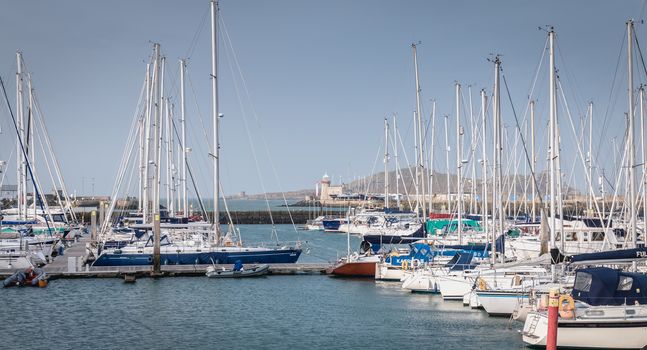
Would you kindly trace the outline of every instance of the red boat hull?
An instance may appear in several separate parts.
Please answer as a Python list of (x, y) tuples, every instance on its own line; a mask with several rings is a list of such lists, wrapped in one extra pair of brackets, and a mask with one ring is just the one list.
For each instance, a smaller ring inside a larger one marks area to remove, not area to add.
[(351, 262), (347, 263), (343, 263), (339, 264), (328, 270), (328, 273), (339, 276), (358, 277), (375, 277), (376, 263), (374, 262)]

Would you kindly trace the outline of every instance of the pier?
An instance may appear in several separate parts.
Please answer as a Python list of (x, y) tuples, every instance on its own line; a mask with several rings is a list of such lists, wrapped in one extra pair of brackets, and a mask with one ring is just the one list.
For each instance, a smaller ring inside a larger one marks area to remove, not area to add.
[[(47, 274), (49, 280), (81, 278), (122, 278), (126, 276), (145, 277), (152, 277), (153, 265), (133, 266), (105, 266), (97, 267), (82, 264), (86, 248), (86, 244), (91, 242), (90, 236), (84, 236), (65, 250), (63, 255), (55, 257), (53, 261), (42, 268)], [(297, 263), (293, 264), (270, 264), (269, 275), (319, 275), (326, 274), (326, 270), (331, 265), (327, 263)], [(196, 276), (205, 277), (206, 271), (209, 266), (214, 266), (218, 269), (225, 268), (233, 268), (231, 264), (202, 264), (198, 265), (161, 265), (162, 275), (153, 277), (183, 277)], [(0, 278), (4, 279), (14, 273), (16, 270), (0, 270)]]

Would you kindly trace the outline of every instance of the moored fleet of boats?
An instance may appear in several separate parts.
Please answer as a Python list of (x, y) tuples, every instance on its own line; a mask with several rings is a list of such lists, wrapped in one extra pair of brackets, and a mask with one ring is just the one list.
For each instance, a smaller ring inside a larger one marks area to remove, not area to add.
[[(627, 190), (624, 204), (614, 203), (608, 211), (599, 208), (593, 192), (585, 215), (566, 215), (563, 206), (556, 101), (559, 82), (556, 76), (553, 28), (548, 30), (550, 116), (548, 193), (541, 192), (536, 181), (534, 147), (531, 165), (532, 210), (520, 220), (519, 210), (507, 216), (503, 181), (500, 91), (501, 59), (494, 57), (494, 88), (492, 95), (493, 165), (486, 164), (486, 95), (482, 90), (483, 202), (470, 208), (464, 207), (462, 139), (465, 132), (460, 124), (461, 86), (456, 83), (457, 197), (452, 203), (448, 183), (447, 206), (440, 213), (433, 208), (433, 152), (425, 154), (427, 136), (421, 111), (416, 44), (412, 45), (416, 77), (416, 108), (414, 128), (416, 142), (415, 193), (407, 211), (399, 201), (393, 206), (388, 182), (389, 128), (385, 118), (384, 191), (382, 208), (358, 208), (344, 216), (320, 216), (306, 222), (305, 229), (348, 235), (347, 254), (327, 270), (332, 275), (370, 278), (400, 285), (402, 289), (414, 293), (433, 293), (450, 302), (462, 302), (466, 307), (485, 310), (489, 315), (509, 317), (523, 323), (519, 336), (531, 346), (547, 346), (549, 290), (560, 289), (557, 347), (639, 349), (647, 347), (647, 256), (645, 224), (639, 225), (639, 201), (645, 217), (647, 194), (635, 194), (634, 132), (628, 133)], [(188, 204), (189, 186), (198, 194), (189, 164), (184, 109), (184, 60), (180, 60), (180, 127), (176, 127), (170, 95), (164, 88), (165, 59), (159, 44), (154, 44), (144, 81), (140, 101), (117, 174), (112, 198), (119, 198), (134, 173), (138, 188), (136, 208), (119, 207), (118, 201), (112, 201), (99, 228), (85, 252), (84, 261), (91, 266), (212, 265), (205, 274), (212, 278), (258, 277), (268, 273), (270, 264), (298, 262), (305, 242), (280, 242), (273, 224), (268, 234), (274, 240), (269, 243), (245, 244), (226, 207), (221, 212), (219, 171), (220, 145), (219, 132), (217, 50), (218, 9), (216, 1), (211, 1), (212, 37), (212, 102), (213, 140), (209, 146), (213, 169), (213, 212), (209, 214), (200, 199), (200, 214), (193, 213)], [(51, 146), (46, 147), (55, 171), (49, 171), (57, 195), (53, 199), (43, 196), (41, 182), (32, 169), (36, 166), (34, 129), (40, 128), (46, 145), (50, 143), (36, 103), (30, 77), (19, 52), (18, 56), (16, 116), (11, 115), (16, 127), (18, 193), (15, 207), (0, 212), (0, 269), (27, 270), (29, 275), (17, 271), (4, 285), (38, 285), (45, 275), (36, 268), (47, 264), (66, 244), (88, 230), (76, 218)], [(633, 123), (635, 107), (632, 65), (634, 36), (632, 20), (627, 22), (629, 68), (629, 121)], [(350, 235), (361, 237), (359, 251), (351, 252)], [(217, 264), (234, 264), (234, 269), (217, 269)], [(590, 190), (592, 174), (590, 164), (586, 175)], [(164, 182), (166, 205), (161, 200)], [(221, 213), (228, 225), (221, 226)], [(641, 111), (644, 97), (640, 87)], [(396, 166), (396, 182), (401, 178)], [(537, 200), (540, 214), (535, 216)], [(28, 187), (32, 192), (29, 204)]]

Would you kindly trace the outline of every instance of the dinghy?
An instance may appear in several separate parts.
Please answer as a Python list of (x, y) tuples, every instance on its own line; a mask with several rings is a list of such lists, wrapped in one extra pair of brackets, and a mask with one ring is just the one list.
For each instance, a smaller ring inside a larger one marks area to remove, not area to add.
[(206, 276), (210, 278), (234, 278), (253, 277), (262, 276), (267, 274), (269, 270), (269, 265), (267, 264), (254, 265), (247, 268), (243, 268), (241, 264), (235, 264), (232, 269), (225, 269), (227, 268), (217, 269), (214, 265), (207, 268)]

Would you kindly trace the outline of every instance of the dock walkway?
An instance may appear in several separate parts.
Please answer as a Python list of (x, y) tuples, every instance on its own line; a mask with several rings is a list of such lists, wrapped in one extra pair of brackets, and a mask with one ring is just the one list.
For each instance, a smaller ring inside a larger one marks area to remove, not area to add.
[[(90, 243), (90, 237), (84, 236), (65, 250), (63, 255), (55, 257), (53, 261), (43, 268), (50, 279), (71, 278), (122, 278), (126, 275), (140, 277), (147, 277), (152, 275), (153, 267), (149, 265), (141, 266), (104, 266), (98, 267), (83, 265), (83, 259), (86, 249), (86, 244)], [(296, 263), (292, 264), (270, 264), (269, 275), (302, 275), (325, 274), (330, 265), (326, 263)], [(213, 265), (206, 264), (202, 265), (161, 265), (162, 275), (158, 277), (204, 276), (208, 267)], [(13, 270), (0, 270), (0, 278), (5, 278), (13, 273)], [(217, 264), (215, 268), (231, 268), (233, 265)]]

